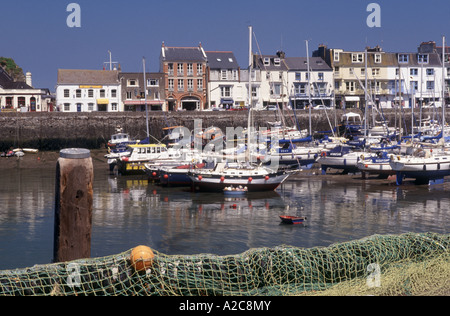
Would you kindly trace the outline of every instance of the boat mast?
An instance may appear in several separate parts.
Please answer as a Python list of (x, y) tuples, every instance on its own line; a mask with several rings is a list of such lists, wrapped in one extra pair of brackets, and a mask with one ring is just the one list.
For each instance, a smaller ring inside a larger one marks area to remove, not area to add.
[(149, 138), (150, 136), (149, 131), (148, 116), (147, 99), (147, 92), (146, 75), (145, 58), (144, 56), (143, 58), (143, 73), (144, 83), (143, 81), (144, 87), (145, 102), (146, 118), (146, 127), (147, 137)]
[(443, 36), (442, 58), (442, 141), (443, 147), (445, 147), (445, 36)]
[(251, 75), (253, 66), (252, 45), (252, 36), (253, 32), (252, 30), (252, 26), (249, 26), (249, 63), (248, 74), (249, 78), (248, 87), (248, 106), (249, 104), (248, 112), (247, 133), (247, 144), (246, 157), (247, 161), (250, 161), (250, 145), (252, 136), (251, 135), (251, 130), (252, 122), (251, 124), (252, 110), (252, 94)]
[(368, 85), (368, 80), (367, 71), (368, 73), (367, 66), (367, 59), (368, 55), (367, 52), (367, 48), (366, 46), (365, 53), (365, 101), (364, 120), (364, 136), (367, 142), (367, 116), (368, 106), (367, 108), (368, 102), (368, 91), (367, 93)]
[(311, 110), (312, 105), (311, 102), (311, 96), (310, 77), (310, 70), (309, 51), (308, 40), (306, 40), (306, 46), (307, 60), (307, 64), (308, 70), (307, 68), (308, 78), (308, 90), (307, 88), (308, 93), (308, 97), (309, 107), (308, 105), (309, 111), (309, 135), (312, 136), (312, 132), (311, 113), (312, 115)]

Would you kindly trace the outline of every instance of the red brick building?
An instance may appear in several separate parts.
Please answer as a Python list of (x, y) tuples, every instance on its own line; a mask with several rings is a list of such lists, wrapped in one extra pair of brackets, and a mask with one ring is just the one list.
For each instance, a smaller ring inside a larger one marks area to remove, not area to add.
[(206, 108), (207, 100), (207, 57), (201, 45), (197, 47), (166, 47), (164, 43), (162, 45), (160, 59), (160, 72), (164, 73), (166, 102), (169, 111), (191, 110), (202, 110)]

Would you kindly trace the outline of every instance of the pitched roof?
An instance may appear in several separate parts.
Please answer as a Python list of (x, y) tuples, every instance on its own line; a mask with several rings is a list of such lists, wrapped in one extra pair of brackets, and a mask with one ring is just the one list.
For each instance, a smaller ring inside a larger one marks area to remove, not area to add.
[[(288, 68), (286, 64), (285, 63), (285, 59), (281, 58), (277, 55), (258, 55), (256, 54), (253, 56), (254, 60), (254, 66), (261, 69), (262, 70), (273, 71), (277, 71), (288, 70)], [(279, 64), (277, 65), (275, 64), (275, 60), (279, 60)], [(269, 61), (269, 64), (265, 63), (265, 60)]]
[(206, 52), (208, 63), (211, 69), (237, 69), (240, 67), (239, 66), (233, 53), (234, 52), (216, 51), (212, 51), (210, 52)]
[(119, 84), (118, 74), (119, 72), (115, 70), (101, 70), (65, 69), (58, 69), (57, 84)]
[(206, 61), (206, 57), (203, 50), (201, 46), (197, 47), (170, 47), (162, 46), (162, 54), (163, 60), (168, 61), (175, 61), (173, 62), (179, 61), (202, 62)]
[(13, 80), (11, 76), (1, 67), (0, 68), (0, 87), (4, 89), (35, 89), (24, 82), (18, 81), (17, 82)]
[[(292, 70), (307, 71), (307, 57), (286, 57), (285, 62), (289, 70)], [(323, 71), (332, 71), (332, 70), (326, 62), (320, 57), (310, 57), (309, 62), (311, 70), (316, 71), (322, 70)]]

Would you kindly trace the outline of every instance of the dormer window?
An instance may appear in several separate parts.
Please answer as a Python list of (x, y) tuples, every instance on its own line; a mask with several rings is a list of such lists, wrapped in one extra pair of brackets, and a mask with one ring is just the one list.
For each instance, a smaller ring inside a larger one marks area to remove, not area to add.
[(276, 66), (280, 66), (280, 62), (281, 62), (280, 58), (275, 58), (274, 61), (274, 65)]
[(270, 58), (266, 57), (264, 59), (264, 64), (265, 66), (269, 66), (270, 64)]
[(375, 63), (381, 63), (382, 61), (382, 59), (381, 54), (375, 54), (374, 59)]
[(408, 63), (409, 61), (409, 55), (405, 54), (399, 54), (398, 57), (398, 62), (401, 63)]
[(137, 87), (139, 85), (138, 80), (134, 79), (128, 79), (127, 84), (128, 87)]
[(424, 64), (428, 64), (428, 54), (419, 54), (418, 57), (418, 63)]
[(364, 62), (364, 54), (360, 53), (356, 53), (352, 54), (352, 62), (355, 63), (360, 63)]
[(340, 52), (335, 51), (334, 54), (334, 60), (335, 62), (339, 62), (340, 58)]

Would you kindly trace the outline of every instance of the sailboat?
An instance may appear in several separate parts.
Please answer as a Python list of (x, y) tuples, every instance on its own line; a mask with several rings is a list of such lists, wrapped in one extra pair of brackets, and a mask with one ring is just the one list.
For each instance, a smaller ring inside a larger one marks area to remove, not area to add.
[(226, 162), (218, 162), (213, 169), (197, 169), (191, 170), (188, 174), (193, 184), (193, 189), (196, 191), (220, 192), (227, 187), (232, 186), (236, 187), (245, 186), (248, 188), (248, 192), (265, 191), (273, 191), (289, 177), (293, 172), (280, 169), (281, 170), (274, 170), (268, 167), (260, 165), (255, 166), (244, 163), (240, 164), (234, 164), (230, 165)]
[(428, 183), (430, 185), (443, 183), (445, 177), (450, 175), (450, 153), (446, 152), (445, 143), (445, 76), (445, 37), (443, 37), (442, 66), (442, 121), (441, 138), (440, 142), (442, 149), (425, 148), (420, 151), (421, 155), (401, 156), (392, 157), (390, 161), (390, 165), (397, 175), (397, 184), (401, 185), (404, 178), (414, 178), (418, 184)]
[(366, 103), (365, 114), (363, 122), (359, 114), (351, 112), (343, 115), (341, 129), (350, 139), (330, 150), (322, 152), (318, 162), (321, 166), (322, 174), (325, 174), (328, 168), (338, 169), (343, 170), (344, 173), (361, 171), (383, 175), (389, 175), (392, 171), (389, 164), (389, 157), (386, 156), (388, 152), (398, 149), (397, 145), (388, 146), (391, 138), (394, 138), (390, 134), (396, 132), (396, 129), (390, 128), (385, 124), (380, 126), (375, 126), (369, 127), (367, 116), (368, 112), (368, 102), (372, 104), (371, 109), (375, 108), (374, 103), (367, 90), (368, 83), (367, 76), (367, 48), (365, 58), (365, 73), (366, 75), (365, 86), (355, 74), (357, 79), (364, 91)]
[(252, 135), (251, 118), (253, 109), (252, 105), (251, 84), (251, 77), (250, 73), (253, 65), (252, 48), (252, 27), (249, 25), (249, 103), (248, 118), (247, 135), (246, 158), (244, 162), (236, 162), (230, 163), (226, 162), (218, 162), (211, 170), (206, 168), (190, 170), (188, 174), (192, 182), (193, 191), (211, 191), (222, 192), (227, 187), (233, 186), (236, 187), (243, 186), (247, 187), (248, 192), (261, 191), (273, 191), (291, 175), (295, 172), (279, 169), (277, 164), (275, 167), (266, 166), (261, 163), (257, 164), (253, 163), (250, 158), (252, 155), (250, 151), (255, 147), (252, 143), (253, 139)]
[(385, 151), (380, 151), (377, 155), (368, 157), (367, 158), (363, 155), (359, 158), (362, 158), (357, 162), (357, 166), (360, 171), (364, 173), (373, 174), (377, 175), (381, 178), (386, 178), (391, 175), (395, 175), (395, 172), (390, 165), (390, 162), (392, 155), (390, 155)]

